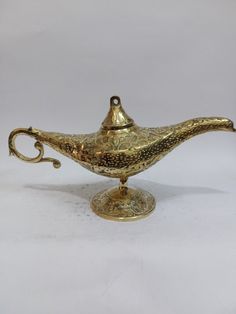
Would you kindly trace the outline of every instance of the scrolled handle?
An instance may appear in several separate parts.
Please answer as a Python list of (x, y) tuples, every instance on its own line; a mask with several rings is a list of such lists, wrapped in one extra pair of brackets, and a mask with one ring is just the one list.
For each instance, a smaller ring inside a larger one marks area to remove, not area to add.
[[(55, 169), (56, 168), (60, 168), (61, 164), (59, 160), (53, 158), (47, 157), (43, 157), (44, 155), (44, 149), (43, 145), (37, 138), (37, 134), (34, 133), (32, 127), (27, 128), (19, 128), (15, 129), (10, 133), (8, 141), (9, 151), (9, 155), (13, 155), (22, 160), (26, 162), (34, 163), (45, 162), (52, 162)], [(15, 140), (18, 135), (27, 135), (36, 139), (34, 146), (39, 152), (37, 156), (31, 158), (26, 156), (22, 154), (16, 149)]]

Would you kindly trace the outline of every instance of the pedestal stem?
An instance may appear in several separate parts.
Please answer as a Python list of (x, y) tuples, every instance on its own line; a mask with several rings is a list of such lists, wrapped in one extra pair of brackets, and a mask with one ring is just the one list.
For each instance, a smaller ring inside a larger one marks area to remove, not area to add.
[(123, 195), (127, 194), (128, 189), (127, 182), (128, 178), (121, 178), (120, 181), (119, 189), (121, 193), (121, 195)]

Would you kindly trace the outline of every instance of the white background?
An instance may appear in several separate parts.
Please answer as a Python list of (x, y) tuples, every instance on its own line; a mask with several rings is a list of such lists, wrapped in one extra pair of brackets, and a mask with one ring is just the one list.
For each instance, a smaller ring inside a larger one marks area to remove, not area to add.
[[(158, 203), (155, 212), (145, 220), (129, 223), (110, 222), (95, 216), (89, 208), (89, 200), (96, 192), (117, 182), (93, 174), (47, 148), (46, 155), (62, 160), (62, 169), (56, 170), (49, 164), (30, 165), (8, 156), (7, 137), (12, 128), (30, 126), (47, 130), (69, 133), (83, 133), (97, 131), (109, 107), (109, 97), (115, 94), (119, 95), (127, 112), (141, 126), (159, 126), (180, 122), (192, 117), (222, 115), (236, 121), (236, 2), (228, 0), (176, 1), (172, 0), (140, 1), (20, 0), (2, 0), (0, 4), (0, 101), (1, 105), (0, 142), (0, 314), (82, 314), (105, 313), (218, 314), (236, 314), (236, 135), (232, 133), (209, 133), (186, 142), (154, 167), (130, 180), (130, 184), (147, 189), (155, 195)], [(30, 155), (35, 153), (32, 140), (18, 140), (19, 148)]]

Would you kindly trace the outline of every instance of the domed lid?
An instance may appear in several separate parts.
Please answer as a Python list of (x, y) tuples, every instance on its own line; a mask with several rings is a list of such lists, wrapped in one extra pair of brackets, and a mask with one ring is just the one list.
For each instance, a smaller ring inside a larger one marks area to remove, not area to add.
[(126, 128), (130, 127), (134, 125), (134, 121), (127, 115), (123, 108), (121, 104), (120, 98), (118, 96), (114, 96), (110, 98), (110, 109), (106, 117), (102, 123), (102, 128), (104, 129), (108, 129), (113, 130)]

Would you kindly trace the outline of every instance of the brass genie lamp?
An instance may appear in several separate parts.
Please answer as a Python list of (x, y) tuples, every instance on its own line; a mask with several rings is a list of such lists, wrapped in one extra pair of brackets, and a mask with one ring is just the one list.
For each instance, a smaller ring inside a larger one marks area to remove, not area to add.
[[(44, 156), (44, 151), (43, 144), (47, 145), (66, 156), (74, 160), (87, 169), (100, 175), (120, 179), (120, 186), (111, 188), (100, 192), (93, 197), (91, 201), (91, 207), (96, 214), (104, 218), (121, 221), (127, 221), (142, 218), (151, 213), (155, 207), (155, 199), (149, 192), (138, 189), (127, 187), (126, 183), (128, 178), (145, 170), (153, 165), (180, 144), (196, 135), (212, 131), (236, 131), (231, 120), (223, 117), (204, 117), (191, 119), (181, 123), (169, 126), (148, 128), (146, 127), (139, 127), (125, 112), (123, 108), (119, 97), (113, 96), (110, 100), (110, 109), (98, 132), (89, 134), (73, 135), (51, 132), (46, 132), (32, 127), (26, 128), (18, 128), (12, 131), (9, 136), (9, 148), (10, 154), (15, 156), (24, 161), (33, 163), (46, 162), (52, 162), (55, 168), (62, 166), (58, 160)], [(27, 157), (18, 152), (15, 146), (15, 137), (21, 134), (28, 135), (36, 139), (35, 147), (40, 153), (34, 158)]]

